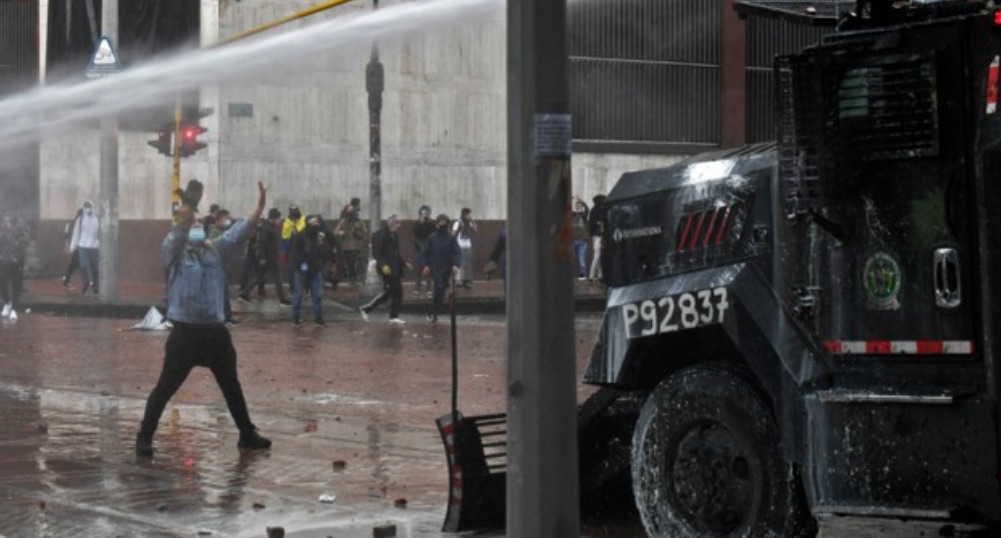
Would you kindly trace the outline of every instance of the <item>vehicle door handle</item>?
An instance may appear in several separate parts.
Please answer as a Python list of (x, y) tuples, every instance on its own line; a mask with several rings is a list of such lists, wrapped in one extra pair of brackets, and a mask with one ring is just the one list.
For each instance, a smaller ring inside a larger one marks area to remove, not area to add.
[(958, 253), (955, 248), (947, 247), (934, 250), (933, 263), (933, 271), (935, 283), (935, 300), (938, 307), (953, 309), (959, 307), (961, 302), (961, 285)]

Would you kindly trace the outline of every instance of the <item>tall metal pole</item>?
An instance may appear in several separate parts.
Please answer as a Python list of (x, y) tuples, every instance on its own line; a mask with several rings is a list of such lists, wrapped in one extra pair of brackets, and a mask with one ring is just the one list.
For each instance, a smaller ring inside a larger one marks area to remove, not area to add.
[[(381, 122), (382, 94), (385, 86), (383, 65), (379, 58), (378, 44), (373, 44), (370, 61), (366, 67), (366, 85), (369, 101), (370, 127), (370, 229), (371, 233), (379, 228), (381, 220)], [(378, 9), (378, 0), (373, 0), (373, 9)]]
[(508, 416), (507, 535), (523, 538), (579, 537), (579, 491), (576, 419), (576, 365), (574, 339), (570, 161), (572, 136), (569, 112), (566, 39), (566, 2), (549, 0), (508, 0), (508, 222)]
[[(101, 119), (100, 152), (100, 190), (99, 199), (101, 219), (99, 278), (100, 297), (103, 302), (113, 303), (119, 300), (118, 257), (119, 216), (118, 212), (119, 192), (119, 172), (118, 161), (119, 153), (118, 122), (116, 116), (110, 115)], [(118, 0), (102, 0), (102, 34), (109, 38), (113, 46), (117, 46), (119, 31)]]

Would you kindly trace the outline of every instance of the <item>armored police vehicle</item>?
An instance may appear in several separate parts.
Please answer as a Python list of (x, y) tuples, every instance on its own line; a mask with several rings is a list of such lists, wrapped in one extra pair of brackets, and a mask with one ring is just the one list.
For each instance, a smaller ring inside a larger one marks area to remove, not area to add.
[[(998, 391), (1001, 372), (1001, 342), (994, 332), (1001, 320), (1001, 127), (997, 101), (1001, 40), (1001, 9), (986, 1), (860, 1), (848, 4), (836, 30), (815, 46), (775, 61), (777, 142), (697, 156), (670, 168), (626, 173), (608, 195), (605, 274), (609, 291), (601, 332), (584, 379), (603, 388), (580, 410), (582, 485), (584, 502), (619, 470), (626, 471), (644, 527), (650, 536), (798, 536), (816, 533), (815, 515), (832, 514), (983, 524), (1001, 522), (1001, 501)], [(846, 3), (746, 1), (738, 3), (738, 10), (814, 18)]]

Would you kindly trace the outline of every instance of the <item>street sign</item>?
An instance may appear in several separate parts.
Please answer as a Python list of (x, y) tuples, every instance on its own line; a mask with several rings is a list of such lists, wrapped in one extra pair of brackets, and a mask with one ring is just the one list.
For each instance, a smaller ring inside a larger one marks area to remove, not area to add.
[(102, 36), (97, 44), (86, 69), (86, 74), (87, 78), (101, 78), (121, 71), (121, 65), (116, 52), (112, 45), (110, 38), (106, 36)]

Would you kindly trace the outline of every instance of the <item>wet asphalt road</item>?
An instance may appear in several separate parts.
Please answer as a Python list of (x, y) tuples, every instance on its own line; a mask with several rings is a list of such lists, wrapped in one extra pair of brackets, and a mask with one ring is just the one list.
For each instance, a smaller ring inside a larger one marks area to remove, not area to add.
[[(446, 462), (433, 419), (448, 412), (450, 397), (450, 354), (448, 324), (431, 325), (413, 315), (404, 326), (390, 325), (382, 314), (365, 323), (349, 312), (340, 312), (324, 328), (308, 324), (295, 329), (286, 321), (251, 317), (233, 329), (241, 379), (253, 420), (275, 443), (271, 451), (239, 453), (236, 446), (238, 434), (209, 371), (196, 368), (166, 410), (155, 439), (156, 455), (151, 461), (134, 457), (134, 440), (146, 398), (159, 373), (167, 332), (129, 331), (132, 321), (25, 314), (15, 323), (0, 323), (0, 538), (121, 537), (264, 537), (266, 527), (283, 526), (289, 537), (371, 537), (375, 525), (396, 524), (398, 537), (438, 537), (447, 499)], [(498, 317), (464, 317), (460, 319), (460, 409), (469, 415), (502, 411), (507, 332)], [(835, 519), (821, 520), (821, 537), (886, 537), (939, 536), (939, 526), (902, 527), (896, 522)], [(641, 536), (636, 519), (628, 516), (611, 521), (591, 521), (582, 531), (589, 537)], [(578, 371), (583, 371), (599, 322), (590, 316), (577, 321)], [(334, 503), (319, 502), (320, 495), (335, 495)], [(591, 390), (580, 386), (580, 400)]]
[[(275, 442), (272, 451), (242, 454), (235, 448), (238, 435), (210, 372), (196, 368), (166, 410), (155, 439), (157, 453), (151, 461), (134, 457), (134, 440), (146, 399), (159, 373), (167, 332), (129, 331), (130, 321), (23, 314), (16, 324), (0, 325), (0, 533), (8, 538), (97, 536), (122, 537), (181, 536), (264, 537), (266, 526), (285, 526), (291, 536), (372, 536), (373, 524), (395, 522), (398, 536), (438, 536), (447, 499), (446, 461), (433, 419), (448, 412), (450, 399), (450, 354), (448, 324), (431, 325), (413, 315), (404, 326), (390, 325), (382, 314), (365, 323), (351, 313), (341, 313), (321, 328), (308, 323), (295, 329), (288, 322), (249, 319), (233, 329), (241, 379), (253, 421)], [(469, 414), (504, 411), (506, 332), (499, 319), (462, 318), (460, 334), (460, 409)], [(578, 356), (585, 360), (597, 322), (583, 322)], [(323, 494), (337, 496), (332, 504), (318, 502)]]

